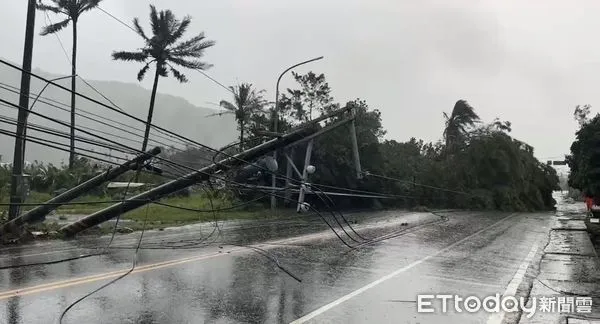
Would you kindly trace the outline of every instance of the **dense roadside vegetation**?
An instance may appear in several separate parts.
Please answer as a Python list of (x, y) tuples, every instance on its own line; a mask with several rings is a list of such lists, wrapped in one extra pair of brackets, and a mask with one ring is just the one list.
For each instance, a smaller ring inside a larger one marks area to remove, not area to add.
[[(403, 196), (393, 200), (381, 200), (385, 204), (404, 207), (422, 206), (448, 208), (489, 209), (517, 211), (549, 210), (555, 206), (551, 191), (558, 190), (559, 181), (555, 169), (535, 159), (533, 147), (510, 136), (511, 122), (496, 119), (489, 123), (482, 122), (473, 108), (464, 100), (458, 100), (449, 113), (444, 113), (447, 123), (439, 128), (444, 140), (429, 144), (414, 137), (404, 142), (383, 139), (386, 132), (382, 127), (380, 110), (370, 108), (364, 100), (356, 99), (343, 105), (355, 107), (357, 112), (356, 124), (362, 168), (372, 173), (396, 179), (392, 180), (368, 176), (360, 180), (356, 180), (352, 158), (351, 145), (348, 128), (342, 127), (324, 135), (316, 141), (312, 161), (318, 170), (310, 179), (311, 183), (393, 194)], [(280, 108), (282, 115), (280, 122), (287, 129), (309, 120), (317, 114), (325, 113), (341, 107), (330, 95), (331, 90), (323, 74), (317, 75), (311, 72), (305, 75), (293, 74), (299, 87), (289, 90), (283, 95)], [(349, 207), (371, 206), (373, 199), (363, 199), (332, 197), (338, 205)], [(268, 114), (251, 116), (251, 129), (269, 129)], [(302, 167), (304, 147), (299, 147), (294, 157), (296, 164)], [(281, 158), (278, 165), (285, 165), (285, 161)]]

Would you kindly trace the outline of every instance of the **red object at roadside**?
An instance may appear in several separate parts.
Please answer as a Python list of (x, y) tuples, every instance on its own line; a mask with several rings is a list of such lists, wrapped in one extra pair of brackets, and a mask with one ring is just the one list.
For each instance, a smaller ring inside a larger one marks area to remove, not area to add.
[(585, 199), (585, 203), (588, 211), (590, 211), (591, 210), (594, 203), (594, 199), (590, 197), (586, 197)]

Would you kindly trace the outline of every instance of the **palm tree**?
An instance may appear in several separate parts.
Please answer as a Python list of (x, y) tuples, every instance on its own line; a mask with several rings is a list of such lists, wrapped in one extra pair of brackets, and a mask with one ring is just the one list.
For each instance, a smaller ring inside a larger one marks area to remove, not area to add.
[(264, 90), (256, 91), (252, 88), (252, 84), (247, 83), (243, 83), (235, 87), (231, 86), (230, 88), (233, 93), (234, 103), (229, 102), (225, 100), (220, 101), (220, 106), (227, 110), (227, 113), (231, 113), (235, 114), (235, 118), (238, 123), (240, 133), (239, 138), (240, 143), (239, 146), (241, 151), (243, 151), (244, 143), (244, 135), (245, 127), (253, 113), (260, 111), (265, 103), (263, 96)]
[(56, 33), (66, 27), (72, 20), (72, 50), (71, 65), (72, 69), (71, 78), (71, 110), (70, 141), (69, 168), (72, 168), (75, 160), (75, 131), (76, 79), (76, 64), (77, 42), (77, 23), (81, 14), (97, 7), (102, 0), (49, 0), (54, 4), (50, 5), (43, 4), (41, 1), (36, 5), (37, 9), (42, 11), (65, 15), (66, 17), (63, 21), (45, 26), (40, 33), (43, 36)]
[(479, 116), (474, 112), (474, 108), (468, 104), (466, 100), (458, 100), (455, 105), (450, 116), (449, 116), (444, 112), (443, 114), (446, 120), (445, 123), (444, 136), (446, 144), (446, 149), (451, 150), (456, 147), (456, 145), (464, 141), (468, 134), (469, 128), (473, 126), (480, 121)]
[(154, 6), (150, 4), (150, 23), (152, 31), (152, 36), (148, 37), (140, 25), (138, 18), (133, 19), (134, 28), (145, 42), (145, 46), (138, 51), (134, 52), (120, 51), (111, 53), (114, 60), (132, 61), (146, 63), (137, 74), (138, 81), (142, 81), (151, 64), (155, 63), (156, 67), (152, 92), (142, 148), (144, 152), (147, 146), (152, 119), (159, 77), (167, 77), (170, 72), (181, 84), (188, 81), (187, 77), (175, 68), (172, 64), (191, 69), (200, 70), (206, 70), (212, 66), (199, 60), (204, 55), (204, 50), (214, 45), (215, 41), (205, 40), (204, 32), (186, 41), (178, 42), (186, 31), (191, 21), (189, 16), (184, 17), (181, 21), (176, 18), (170, 10), (162, 10), (158, 13)]

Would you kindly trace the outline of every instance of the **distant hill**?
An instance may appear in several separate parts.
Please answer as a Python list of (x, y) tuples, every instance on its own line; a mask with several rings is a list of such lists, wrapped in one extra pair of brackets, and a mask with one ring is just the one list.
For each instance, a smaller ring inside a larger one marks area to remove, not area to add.
[[(156, 99), (153, 124), (165, 128), (212, 147), (218, 147), (234, 141), (236, 137), (236, 124), (232, 116), (227, 115), (220, 117), (204, 118), (217, 111), (195, 106), (183, 98), (159, 93)], [(85, 99), (77, 98), (77, 112), (99, 120), (89, 113), (112, 119), (116, 122), (102, 120), (106, 125), (79, 116), (75, 117), (77, 126), (89, 127), (91, 132), (97, 131), (101, 135), (124, 144), (140, 149), (144, 126), (143, 124)], [(96, 81), (86, 80), (95, 88), (126, 112), (143, 120), (146, 120), (151, 91), (142, 87), (138, 84), (113, 81)], [(35, 104), (33, 111), (67, 122), (69, 121), (70, 93), (50, 85), (41, 95), (47, 99), (41, 99)], [(48, 148), (32, 143), (27, 143), (26, 160), (31, 162), (35, 160), (56, 163), (68, 160), (68, 153)], [(18, 95), (2, 88), (14, 86), (18, 90), (20, 83), (20, 72), (4, 65), (0, 65), (0, 98), (18, 104)], [(15, 138), (0, 134), (0, 148), (1, 162), (12, 162)], [(111, 106), (111, 104), (79, 79), (76, 90), (81, 93)], [(29, 122), (58, 129), (68, 133), (69, 128), (30, 114)], [(183, 144), (166, 135), (152, 131), (150, 138), (168, 144), (179, 143), (178, 147), (183, 147)], [(29, 130), (28, 135), (68, 144), (68, 139)], [(31, 93), (34, 97), (42, 89), (45, 83), (32, 77)], [(0, 106), (0, 116), (17, 118), (17, 110)], [(58, 77), (35, 68), (34, 73), (49, 79)], [(0, 122), (0, 129), (14, 132), (15, 126)], [(43, 101), (55, 104), (48, 99), (59, 102), (58, 106), (65, 109), (65, 111), (52, 107)], [(66, 87), (70, 89), (70, 79), (58, 81)], [(78, 147), (91, 148), (90, 145), (77, 143)], [(96, 147), (93, 150), (107, 152), (109, 150)], [(122, 130), (117, 130), (109, 125), (119, 126)], [(141, 135), (138, 138), (129, 132)], [(81, 136), (90, 137), (89, 135), (77, 133)], [(161, 144), (151, 143), (152, 147)], [(114, 156), (120, 154), (113, 151)], [(118, 125), (123, 122), (126, 126)], [(34, 101), (30, 98), (30, 105)]]

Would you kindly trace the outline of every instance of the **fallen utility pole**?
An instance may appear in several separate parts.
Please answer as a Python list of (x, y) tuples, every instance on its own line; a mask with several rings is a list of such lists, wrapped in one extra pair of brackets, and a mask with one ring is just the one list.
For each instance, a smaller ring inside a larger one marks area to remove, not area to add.
[(120, 214), (127, 212), (162, 198), (167, 195), (200, 182), (208, 180), (211, 174), (242, 164), (262, 156), (312, 134), (316, 132), (317, 128), (315, 123), (310, 123), (305, 127), (297, 130), (244, 151), (181, 177), (130, 198), (120, 203), (118, 203), (96, 212), (78, 221), (63, 227), (59, 230), (64, 236), (69, 237), (89, 228), (113, 218)]
[(312, 134), (300, 139), (299, 140), (288, 145), (284, 148), (292, 147), (296, 146), (300, 144), (311, 140), (321, 135), (346, 124), (350, 123), (354, 121), (354, 117), (350, 117), (352, 118), (347, 118), (330, 125), (328, 125), (324, 127)]
[(27, 223), (33, 223), (43, 221), (45, 215), (56, 209), (62, 204), (66, 203), (89, 191), (91, 189), (105, 182), (113, 179), (126, 172), (126, 171), (139, 168), (141, 163), (159, 154), (162, 150), (156, 146), (154, 149), (139, 155), (133, 159), (122, 164), (115, 168), (112, 168), (90, 179), (59, 195), (39, 206), (6, 223), (0, 229), (0, 235), (8, 232), (12, 232)]

